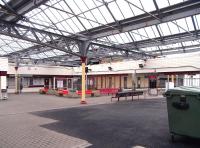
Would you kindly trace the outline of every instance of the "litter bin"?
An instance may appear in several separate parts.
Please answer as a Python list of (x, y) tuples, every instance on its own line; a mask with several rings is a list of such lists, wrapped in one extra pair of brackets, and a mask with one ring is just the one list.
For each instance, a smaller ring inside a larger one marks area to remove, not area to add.
[(8, 89), (1, 89), (0, 96), (0, 100), (7, 100), (8, 99), (7, 90)]
[(200, 138), (200, 88), (194, 87), (187, 87), (181, 86), (183, 87), (177, 87), (173, 89), (169, 89), (164, 95), (166, 96), (167, 100), (168, 117), (169, 123), (169, 128), (171, 135), (172, 141), (174, 141), (175, 134), (176, 135), (185, 136), (195, 138)]

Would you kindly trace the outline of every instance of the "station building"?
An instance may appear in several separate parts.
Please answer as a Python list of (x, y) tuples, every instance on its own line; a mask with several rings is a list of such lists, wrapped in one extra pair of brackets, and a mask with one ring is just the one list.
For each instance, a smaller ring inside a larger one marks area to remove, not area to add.
[[(165, 58), (160, 58), (144, 60), (127, 60), (111, 62), (106, 62), (96, 65), (87, 65), (87, 89), (95, 90), (107, 88), (130, 89), (134, 88), (146, 90), (155, 88), (162, 91), (166, 86), (166, 82), (173, 82), (175, 86), (200, 86), (199, 75), (199, 70), (200, 56), (196, 55), (197, 56), (191, 56), (172, 58), (169, 57)], [(21, 65), (16, 71), (15, 64), (9, 63), (8, 66), (7, 76), (7, 80), (8, 92), (13, 93), (15, 92), (16, 74), (19, 82), (24, 86), (22, 92), (38, 92), (39, 89), (46, 87), (46, 88), (55, 89), (80, 90), (81, 88), (81, 67), (68, 67), (56, 66), (34, 65)]]

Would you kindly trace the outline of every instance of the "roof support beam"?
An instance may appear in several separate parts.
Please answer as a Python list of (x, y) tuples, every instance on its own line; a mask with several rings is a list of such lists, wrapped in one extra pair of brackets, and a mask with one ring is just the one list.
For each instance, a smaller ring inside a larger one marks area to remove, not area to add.
[(144, 53), (145, 52), (141, 52), (137, 51), (139, 52), (134, 51), (134, 49), (132, 50), (131, 51), (129, 47), (129, 49), (127, 48), (120, 47), (120, 45), (113, 46), (102, 44), (97, 43), (93, 42), (90, 44), (95, 45), (101, 47), (102, 47), (115, 50), (118, 51), (122, 51), (123, 52), (124, 50), (125, 54), (132, 55), (136, 55), (142, 57), (146, 57), (150, 58), (151, 57), (155, 57), (153, 55)]
[[(129, 31), (141, 28), (146, 27), (153, 25), (160, 24), (161, 22), (154, 17), (148, 14), (144, 13), (144, 14), (132, 17), (132, 18), (125, 19), (120, 21), (119, 22), (121, 28), (119, 31), (117, 23), (116, 22), (110, 23), (105, 26), (95, 27), (97, 28), (90, 29), (87, 31), (80, 32), (80, 33), (91, 37), (91, 39), (94, 39), (103, 37), (111, 35)], [(187, 1), (182, 3), (181, 3), (167, 7), (168, 8), (159, 9), (163, 17), (162, 18), (162, 23), (167, 22), (186, 17), (193, 15), (199, 14), (200, 12), (200, 8), (199, 10), (200, 5), (200, 1)], [(157, 10), (152, 12), (150, 13), (158, 18)], [(89, 34), (88, 32), (89, 30)]]
[(196, 35), (196, 38), (198, 36), (197, 29), (197, 27), (195, 23), (194, 16), (191, 16), (192, 21), (193, 25)]
[(43, 4), (49, 0), (12, 0), (7, 3), (7, 5), (12, 11), (13, 12), (15, 13), (12, 13), (16, 15), (4, 14), (0, 14), (0, 19), (7, 20), (5, 21), (15, 22), (19, 20), (20, 18), (21, 20), (21, 16), (37, 7), (38, 7), (42, 4)]
[[(146, 40), (139, 41), (133, 43), (129, 43), (121, 45), (115, 45), (115, 46), (103, 44), (97, 42), (91, 42), (92, 45), (94, 45), (105, 48), (106, 49), (111, 49), (114, 51), (125, 51), (129, 52), (129, 55), (133, 54), (138, 55), (144, 55), (145, 57), (145, 53), (143, 52), (137, 52), (133, 49), (135, 49), (135, 43), (137, 44), (137, 47), (142, 48), (148, 47), (161, 46), (170, 44), (179, 43), (187, 41), (195, 40), (198, 39), (198, 38), (194, 37), (187, 33), (181, 33), (179, 34), (171, 35), (167, 36), (163, 36), (162, 39), (162, 41), (160, 37), (159, 38), (155, 38), (155, 40), (150, 39)], [(36, 45), (36, 47), (34, 46), (27, 49), (25, 49), (21, 51), (16, 52), (16, 54), (21, 54), (23, 55), (27, 53), (32, 53), (28, 51), (30, 51), (45, 47), (44, 48), (43, 51), (45, 51), (45, 48), (48, 48), (48, 45), (47, 47), (45, 46)], [(197, 33), (199, 37), (200, 31), (200, 30), (195, 30), (197, 31), (192, 31), (191, 33), (195, 34)], [(50, 41), (48, 44), (51, 45)], [(146, 56), (151, 56), (147, 54)], [(11, 55), (13, 54), (15, 53), (11, 53)], [(86, 53), (82, 53), (83, 55)], [(81, 47), (80, 52), (82, 49)], [(2, 32), (1, 30), (0, 33)], [(65, 44), (66, 46), (66, 41)], [(9, 32), (11, 32), (10, 30)], [(100, 50), (102, 50), (101, 48)], [(200, 39), (200, 36), (199, 38)], [(63, 48), (62, 49), (63, 51)], [(131, 50), (132, 49), (134, 50)]]
[[(15, 24), (11, 24), (6, 22), (0, 21), (0, 34), (1, 34), (24, 40), (38, 44), (44, 46), (59, 50), (67, 53), (73, 55), (81, 57), (79, 56), (82, 56), (78, 53), (73, 52), (65, 48), (65, 43), (64, 46), (61, 42), (71, 41), (74, 42), (80, 42), (80, 40), (76, 38), (72, 38), (49, 32), (42, 30), (21, 25)], [(29, 35), (29, 36), (26, 35), (28, 31)], [(20, 30), (22, 30), (25, 32), (20, 32)]]
[(134, 46), (135, 42), (136, 43), (138, 48), (142, 48), (158, 46), (163, 46), (171, 44), (179, 43), (188, 41), (192, 41), (195, 40), (200, 39), (199, 34), (200, 36), (200, 30), (195, 30), (197, 31), (191, 31), (191, 33), (195, 35), (197, 32), (198, 37), (194, 36), (192, 36), (186, 32), (185, 33), (181, 33), (167, 36), (162, 36), (162, 40), (160, 37), (152, 39), (150, 39), (134, 42), (134, 44), (130, 43), (125, 44), (121, 45), (121, 46), (125, 48), (129, 48), (133, 46)]
[[(87, 40), (79, 37), (73, 36), (75, 37), (65, 36), (61, 35), (50, 32), (49, 32), (26, 26), (17, 24), (12, 24), (4, 21), (0, 21), (0, 34), (1, 34), (24, 40), (38, 44), (39, 44), (24, 50), (15, 52), (10, 54), (24, 54), (34, 49), (38, 49), (42, 47), (50, 47), (50, 48), (59, 50), (67, 53), (73, 55), (79, 56), (79, 57), (84, 55), (85, 57), (87, 54), (87, 50), (83, 49), (81, 45), (80, 47), (80, 44), (89, 44), (91, 43)], [(117, 45), (107, 46), (100, 44), (98, 44), (99, 47), (110, 48), (137, 54), (137, 55), (141, 54), (144, 55), (144, 53), (137, 52), (131, 51), (132, 47), (131, 47), (130, 51), (127, 47), (127, 49), (121, 48), (121, 47)], [(79, 53), (71, 51), (68, 47), (69, 43), (73, 44), (74, 42), (78, 44), (79, 46)], [(38, 46), (40, 45), (41, 47)], [(149, 56), (151, 55), (146, 55)]]
[[(182, 45), (181, 47), (172, 48), (164, 49), (162, 51), (163, 55), (178, 54), (182, 54), (183, 52), (181, 52), (179, 51), (183, 49)], [(200, 52), (200, 47), (199, 49), (200, 44), (198, 44), (196, 45), (184, 46), (184, 52), (185, 53)], [(159, 50), (155, 50), (157, 51), (152, 51), (155, 52), (159, 52)]]

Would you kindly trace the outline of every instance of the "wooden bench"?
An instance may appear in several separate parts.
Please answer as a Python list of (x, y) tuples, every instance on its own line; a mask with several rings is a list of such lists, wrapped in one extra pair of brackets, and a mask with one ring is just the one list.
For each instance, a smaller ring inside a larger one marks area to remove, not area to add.
[(118, 98), (118, 102), (119, 101), (120, 97), (125, 97), (126, 99), (126, 101), (128, 96), (132, 96), (132, 102), (133, 100), (133, 96), (138, 96), (138, 100), (139, 99), (139, 95), (143, 95), (143, 91), (125, 91), (123, 92), (117, 92), (115, 96), (111, 97), (111, 102), (112, 100), (112, 98)]

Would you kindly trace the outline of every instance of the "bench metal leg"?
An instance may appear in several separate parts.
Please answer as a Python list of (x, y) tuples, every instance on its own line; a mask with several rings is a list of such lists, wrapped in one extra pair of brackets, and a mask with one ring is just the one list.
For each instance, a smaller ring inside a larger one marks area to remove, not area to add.
[(132, 102), (133, 100), (133, 94), (132, 96)]
[(118, 96), (118, 100), (119, 102), (119, 98)]
[(138, 101), (139, 99), (139, 94), (138, 96)]

